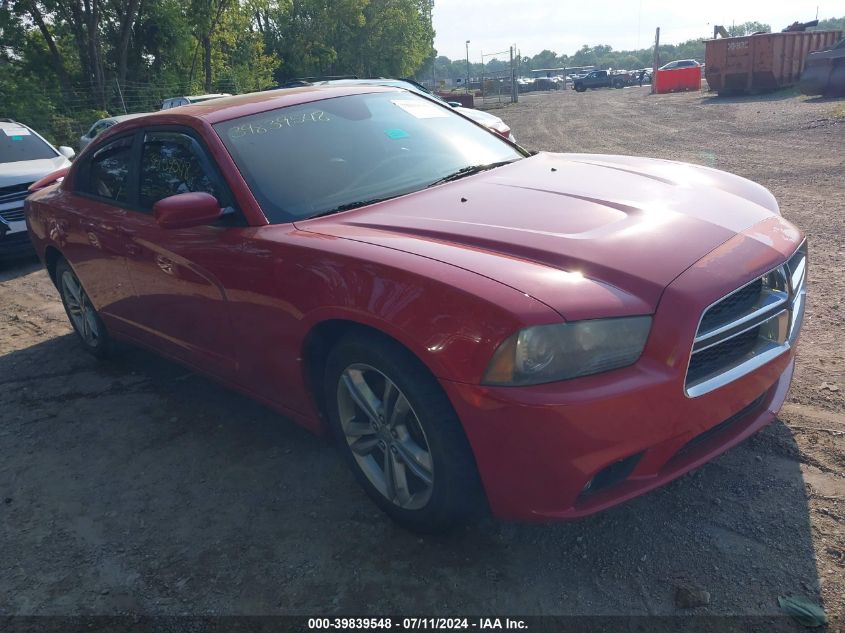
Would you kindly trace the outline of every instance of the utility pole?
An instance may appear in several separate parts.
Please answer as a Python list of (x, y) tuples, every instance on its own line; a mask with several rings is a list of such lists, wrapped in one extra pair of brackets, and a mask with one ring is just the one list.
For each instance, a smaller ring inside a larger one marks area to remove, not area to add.
[(124, 115), (128, 113), (127, 110), (120, 85), (116, 77), (115, 79), (115, 83), (116, 83), (121, 102), (124, 111)]
[(466, 40), (466, 78), (465, 89), (467, 94), (469, 94), (469, 48), (470, 40)]
[(518, 99), (518, 95), (516, 79), (516, 72), (514, 64), (514, 48), (512, 45), (510, 48), (510, 57), (511, 79), (511, 102), (516, 103)]
[(654, 95), (657, 81), (657, 74), (659, 63), (659, 49), (660, 31), (660, 27), (657, 27), (656, 31), (654, 48), (653, 67), (652, 77), (651, 82), (651, 93)]
[[(436, 92), (436, 56), (437, 58), (436, 50), (434, 46), (434, 40), (432, 37), (432, 92)], [(428, 14), (431, 32), (434, 33), (433, 20), (433, 11), (434, 1), (430, 0), (428, 4)]]
[(485, 71), (484, 60), (484, 56), (483, 51), (480, 51), (481, 68), (480, 71), (480, 88), (482, 100), (482, 105), (484, 102), (485, 93), (484, 86), (484, 75)]

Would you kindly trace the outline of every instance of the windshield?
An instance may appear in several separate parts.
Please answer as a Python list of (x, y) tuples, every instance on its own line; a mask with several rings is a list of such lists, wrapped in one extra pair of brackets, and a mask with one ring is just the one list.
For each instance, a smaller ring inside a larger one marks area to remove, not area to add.
[(13, 162), (55, 158), (57, 154), (50, 146), (37, 136), (31, 133), (29, 129), (22, 127), (18, 128), (4, 127), (0, 130), (0, 163), (9, 163)]
[(220, 123), (214, 126), (271, 223), (283, 223), (314, 216), (363, 203), (397, 196), (416, 191), (457, 173), (470, 175), (470, 167), (496, 164), (523, 158), (519, 151), (493, 134), (455, 114), (452, 109), (405, 91), (346, 96), (292, 106)]

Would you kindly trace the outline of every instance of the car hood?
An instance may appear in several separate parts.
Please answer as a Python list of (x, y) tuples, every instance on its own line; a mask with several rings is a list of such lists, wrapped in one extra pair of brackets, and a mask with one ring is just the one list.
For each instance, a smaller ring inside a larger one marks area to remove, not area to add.
[(44, 159), (25, 161), (21, 161), (6, 163), (0, 163), (0, 188), (16, 185), (23, 183), (33, 182), (57, 170), (70, 165), (70, 161), (62, 155), (51, 159)]
[[(506, 166), (361, 209), (298, 223), (296, 228), (384, 246), (449, 263), (500, 281), (547, 304), (568, 319), (654, 312), (664, 288), (692, 264), (732, 237), (779, 212), (773, 196), (763, 187), (745, 179), (713, 169), (671, 161), (620, 156), (541, 153)], [(590, 301), (572, 301), (573, 293), (591, 297)], [(598, 314), (589, 314), (592, 305)]]

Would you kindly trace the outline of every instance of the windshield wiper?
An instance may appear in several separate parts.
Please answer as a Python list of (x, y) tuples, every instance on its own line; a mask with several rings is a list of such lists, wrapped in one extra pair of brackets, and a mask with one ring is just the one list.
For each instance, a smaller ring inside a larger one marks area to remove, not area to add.
[(346, 203), (333, 208), (308, 217), (309, 220), (330, 215), (341, 212), (367, 206), (395, 198), (396, 196), (385, 196), (387, 197), (376, 198), (367, 200), (363, 200)]
[(492, 163), (468, 166), (460, 169), (437, 180), (426, 186), (431, 187), (444, 183), (456, 180), (475, 174), (502, 166), (514, 162), (521, 159), (510, 159)]

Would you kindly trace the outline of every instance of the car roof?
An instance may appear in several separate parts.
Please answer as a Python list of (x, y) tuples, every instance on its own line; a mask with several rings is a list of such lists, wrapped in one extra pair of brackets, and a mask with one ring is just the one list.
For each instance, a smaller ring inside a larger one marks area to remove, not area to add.
[(153, 114), (149, 112), (145, 112), (141, 113), (133, 113), (113, 116), (104, 118), (99, 120), (98, 122), (109, 121), (120, 122), (136, 118), (147, 115), (148, 114)]
[(201, 119), (211, 124), (285, 107), (345, 96), (378, 92), (400, 92), (399, 88), (369, 84), (349, 86), (309, 86), (271, 90), (213, 99), (194, 104), (184, 105), (177, 108), (162, 110), (140, 117), (138, 123), (143, 124), (148, 122), (152, 124), (183, 123), (190, 119)]
[(357, 78), (355, 79), (345, 79), (323, 80), (315, 82), (312, 85), (381, 85), (395, 87), (413, 86), (415, 88), (419, 88), (408, 81), (400, 79), (382, 78)]
[(176, 99), (199, 100), (219, 98), (227, 96), (232, 96), (228, 93), (207, 93), (209, 94), (195, 95), (183, 95), (171, 97), (165, 99), (162, 101), (168, 101)]

